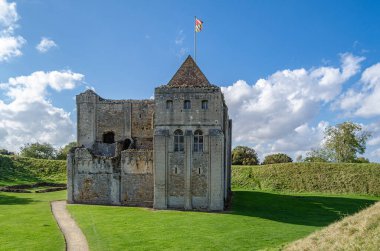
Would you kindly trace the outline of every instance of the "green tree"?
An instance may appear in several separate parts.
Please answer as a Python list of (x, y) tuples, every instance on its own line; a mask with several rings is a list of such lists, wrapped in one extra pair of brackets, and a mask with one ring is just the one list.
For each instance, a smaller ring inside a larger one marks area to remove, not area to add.
[(78, 145), (77, 144), (76, 142), (70, 142), (70, 143), (59, 149), (57, 154), (56, 159), (61, 160), (66, 160), (67, 156), (68, 152), (69, 154), (70, 149)]
[(326, 149), (322, 148), (318, 148), (320, 149), (313, 149), (309, 152), (306, 153), (306, 157), (304, 160), (304, 162), (329, 162), (330, 158), (330, 154), (329, 153)]
[(269, 164), (282, 163), (286, 163), (294, 161), (287, 155), (283, 153), (275, 153), (277, 154), (272, 154), (265, 156), (264, 160), (262, 164), (264, 165)]
[(259, 160), (256, 151), (252, 148), (245, 146), (238, 146), (234, 148), (232, 152), (232, 164), (235, 165), (257, 165), (259, 164)]
[(11, 152), (6, 149), (0, 149), (0, 154), (3, 155), (14, 155), (14, 152)]
[(345, 122), (335, 126), (331, 126), (325, 129), (325, 142), (324, 146), (326, 150), (330, 152), (332, 160), (336, 162), (354, 162), (357, 158), (357, 154), (364, 154), (366, 147), (366, 142), (371, 135), (371, 133), (363, 130), (363, 128), (358, 124), (351, 122)]
[(20, 148), (20, 155), (24, 157), (28, 157), (42, 159), (54, 159), (56, 158), (56, 154), (57, 152), (51, 144), (47, 143), (41, 143), (35, 142), (37, 143), (28, 143), (24, 145), (24, 146)]
[(369, 159), (364, 157), (359, 157), (357, 158), (356, 158), (354, 162), (357, 163), (370, 163)]

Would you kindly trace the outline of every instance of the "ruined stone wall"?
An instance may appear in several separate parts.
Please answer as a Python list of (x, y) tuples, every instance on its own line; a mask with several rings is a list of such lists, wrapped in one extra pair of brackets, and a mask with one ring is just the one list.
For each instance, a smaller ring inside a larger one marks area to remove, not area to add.
[(95, 117), (96, 113), (96, 101), (97, 97), (95, 93), (89, 90), (84, 93), (77, 95), (76, 99), (77, 105), (77, 141), (79, 145), (83, 145), (90, 148), (95, 141), (96, 139)]
[(96, 107), (96, 141), (101, 142), (103, 141), (103, 134), (107, 132), (115, 132), (115, 141), (123, 140), (127, 138), (127, 134), (125, 126), (126, 118), (129, 115), (127, 111), (130, 104), (127, 102), (98, 101)]
[(120, 171), (118, 158), (111, 158), (100, 156), (95, 156), (86, 148), (76, 148), (74, 152), (70, 153), (68, 157), (70, 160), (71, 165), (68, 169), (69, 173), (68, 178), (69, 179), (68, 184), (72, 186), (70, 190), (72, 194), (72, 202), (95, 204), (118, 204), (119, 202), (118, 190), (120, 183)]
[(137, 141), (136, 148), (141, 149), (152, 149), (153, 131), (154, 100), (110, 100), (101, 98), (94, 91), (88, 90), (77, 96), (78, 124), (78, 144), (91, 148), (95, 142), (102, 142), (105, 133), (110, 132), (114, 132), (114, 141), (122, 141), (129, 139)]
[(114, 157), (97, 156), (92, 154), (88, 148), (77, 148), (68, 155), (68, 194), (69, 202), (74, 203), (105, 204), (139, 206), (153, 206), (153, 152), (150, 150), (130, 150), (122, 151), (120, 156)]
[(135, 139), (140, 139), (139, 142), (145, 143), (149, 146), (145, 146), (142, 144), (137, 144), (138, 148), (152, 149), (153, 128), (153, 124), (154, 102), (149, 100), (133, 101), (109, 101), (99, 101), (97, 105), (97, 123), (96, 127), (97, 133), (96, 141), (102, 141), (103, 134), (112, 130), (115, 134), (115, 141), (125, 140), (126, 138)]
[(150, 150), (126, 150), (121, 153), (121, 204), (124, 205), (142, 206), (146, 206), (153, 207), (153, 152)]

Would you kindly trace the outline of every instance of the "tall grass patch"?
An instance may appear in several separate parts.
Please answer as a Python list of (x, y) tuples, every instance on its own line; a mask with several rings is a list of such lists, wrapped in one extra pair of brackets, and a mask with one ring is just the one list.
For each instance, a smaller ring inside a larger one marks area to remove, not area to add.
[(338, 163), (283, 163), (277, 164), (257, 166), (233, 166), (232, 171), (232, 186), (241, 188), (276, 191), (299, 192), (316, 192), (342, 194), (358, 194), (380, 196), (380, 184), (379, 180), (380, 174), (380, 164)]

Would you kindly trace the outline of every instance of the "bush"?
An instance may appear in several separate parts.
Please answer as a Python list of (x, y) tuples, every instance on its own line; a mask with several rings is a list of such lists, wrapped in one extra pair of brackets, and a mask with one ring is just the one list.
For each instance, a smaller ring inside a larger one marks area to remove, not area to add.
[(234, 148), (232, 152), (232, 164), (235, 165), (257, 165), (259, 164), (259, 160), (257, 154), (254, 149), (250, 148), (246, 146), (238, 146)]
[(262, 164), (265, 165), (269, 164), (284, 163), (292, 162), (292, 159), (287, 155), (282, 153), (279, 153), (275, 154), (267, 155), (264, 160)]
[(318, 192), (340, 194), (359, 194), (380, 196), (380, 184), (379, 180), (380, 174), (380, 164), (350, 163), (304, 163), (288, 163), (276, 164), (265, 166), (233, 166), (232, 171), (232, 186), (249, 189), (269, 190), (274, 191), (301, 192)]

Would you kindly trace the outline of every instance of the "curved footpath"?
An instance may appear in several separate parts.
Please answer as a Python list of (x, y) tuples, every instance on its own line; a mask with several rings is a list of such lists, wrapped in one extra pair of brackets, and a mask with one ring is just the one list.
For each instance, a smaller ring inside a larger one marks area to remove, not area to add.
[(71, 251), (88, 251), (89, 249), (88, 244), (86, 238), (76, 223), (70, 215), (66, 208), (66, 201), (52, 201), (51, 204), (51, 208), (54, 216), (64, 236), (66, 243), (66, 250)]

